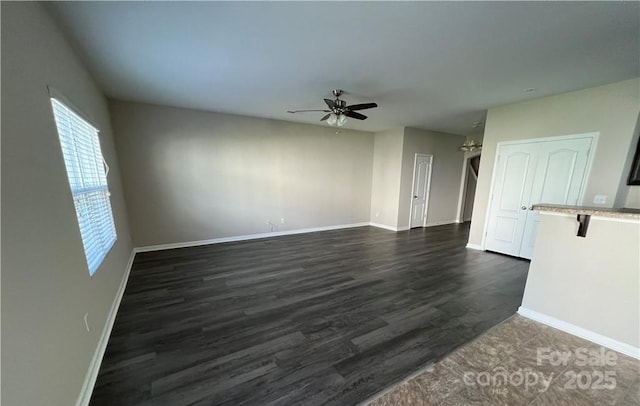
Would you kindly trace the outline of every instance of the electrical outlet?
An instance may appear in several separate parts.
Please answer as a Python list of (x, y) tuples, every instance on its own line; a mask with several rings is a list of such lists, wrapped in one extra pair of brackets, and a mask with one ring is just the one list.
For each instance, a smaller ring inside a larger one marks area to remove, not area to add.
[(281, 224), (285, 224), (285, 218), (281, 218), (280, 223)]
[(607, 199), (607, 195), (595, 195), (593, 201), (594, 204), (606, 204)]
[(379, 216), (379, 212), (376, 212), (375, 217), (378, 218)]
[(271, 223), (269, 219), (267, 219), (266, 222), (267, 225), (270, 225)]

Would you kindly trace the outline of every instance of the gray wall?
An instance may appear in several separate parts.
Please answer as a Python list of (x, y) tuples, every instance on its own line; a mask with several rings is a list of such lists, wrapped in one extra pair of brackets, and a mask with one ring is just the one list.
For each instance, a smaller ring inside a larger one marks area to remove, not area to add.
[(640, 224), (632, 219), (626, 222), (617, 219), (608, 219), (595, 216), (591, 218), (586, 238), (576, 238), (576, 215), (553, 215), (541, 214), (537, 233), (536, 242), (523, 297), (522, 307), (605, 336), (640, 349), (640, 257), (637, 252), (640, 245)]
[(430, 191), (427, 213), (427, 225), (433, 225), (457, 222), (457, 212), (464, 159), (464, 153), (457, 150), (465, 140), (463, 136), (441, 133), (413, 128), (405, 127), (404, 135), (398, 217), (398, 227), (409, 227), (410, 208), (412, 196), (414, 161), (416, 153), (433, 155), (433, 162)]
[(280, 121), (127, 102), (111, 101), (110, 106), (121, 169), (125, 173), (124, 186), (133, 239), (136, 246), (145, 246), (265, 233), (272, 231), (266, 220), (272, 221), (274, 231), (280, 231), (369, 222), (374, 139), (372, 133), (344, 130), (337, 134), (335, 128), (291, 123)]
[(625, 203), (623, 207), (640, 209), (640, 186), (633, 186), (629, 188), (627, 197)]
[[(633, 161), (640, 136), (640, 115), (639, 113), (635, 127), (624, 167), (620, 181), (619, 188), (614, 207), (623, 207), (640, 209), (640, 185), (629, 186), (626, 184), (633, 162)], [(640, 94), (640, 89), (637, 90)]]
[(623, 201), (635, 192), (629, 193), (630, 187), (621, 184), (621, 179), (629, 174), (624, 170), (627, 165), (629, 148), (635, 148), (632, 142), (640, 108), (640, 79), (632, 79), (617, 83), (495, 108), (488, 111), (484, 135), (482, 154), (470, 233), (469, 243), (478, 245), (482, 242), (496, 152), (498, 142), (594, 132), (600, 132), (594, 161), (587, 184), (584, 205), (598, 206), (592, 202), (594, 195), (608, 195), (606, 207), (612, 207), (616, 201)]
[(371, 195), (371, 223), (382, 225), (392, 228), (396, 228), (397, 224), (399, 204), (399, 193), (401, 177), (404, 130), (404, 128), (397, 128), (375, 134), (375, 143), (373, 161), (372, 188)]
[(429, 204), (427, 218), (427, 225), (433, 225), (456, 222), (457, 210), (459, 199), (461, 176), (463, 170), (464, 154), (458, 151), (458, 147), (464, 142), (465, 138), (461, 136), (405, 127), (375, 133), (375, 140), (371, 205), (371, 222), (395, 229), (408, 229), (409, 223), (415, 154), (433, 154), (433, 163)]
[[(2, 78), (2, 149), (1, 153), (2, 211), (2, 405), (73, 405), (76, 401), (132, 250), (115, 151), (112, 141), (108, 111), (105, 99), (40, 4), (1, 2)], [(118, 241), (94, 276), (89, 276), (74, 208), (46, 85), (53, 85), (99, 127), (102, 150), (111, 168), (108, 179), (112, 195), (111, 200), (117, 229)], [(89, 313), (90, 332), (85, 331), (84, 313)]]

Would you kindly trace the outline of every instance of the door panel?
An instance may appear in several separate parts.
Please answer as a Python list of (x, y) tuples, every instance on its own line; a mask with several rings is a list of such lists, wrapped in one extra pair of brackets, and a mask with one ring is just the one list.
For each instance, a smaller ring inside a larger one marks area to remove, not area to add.
[(426, 219), (429, 188), (430, 183), (431, 163), (432, 157), (429, 155), (416, 155), (414, 167), (414, 179), (411, 212), (410, 227), (423, 227)]
[(537, 202), (533, 202), (537, 199), (532, 195), (532, 203), (549, 202), (561, 202), (561, 204), (566, 204), (568, 200), (572, 179), (575, 172), (576, 162), (578, 153), (575, 151), (565, 149), (553, 152), (549, 154), (544, 170), (542, 182), (542, 189)]
[[(588, 161), (592, 141), (591, 137), (565, 140), (544, 142), (539, 143), (538, 166), (527, 208), (540, 203), (552, 204), (575, 205), (580, 204), (580, 196), (585, 180)], [(537, 211), (528, 210), (522, 245), (519, 256), (530, 259), (532, 256), (539, 216)]]
[(523, 237), (521, 247), (518, 256), (523, 258), (530, 259), (532, 258), (537, 230), (540, 220), (537, 211), (528, 211), (528, 213), (525, 222), (525, 232), (523, 233)]
[(501, 242), (510, 243), (516, 242), (517, 224), (518, 220), (513, 218), (497, 216), (496, 220), (495, 233), (495, 239)]
[(505, 157), (505, 164), (504, 171), (506, 175), (502, 177), (503, 181), (500, 189), (499, 198), (499, 210), (504, 211), (519, 212), (526, 186), (525, 181), (527, 177), (531, 155), (523, 152), (516, 152)]
[(523, 236), (527, 211), (522, 209), (523, 201), (528, 199), (531, 192), (538, 148), (538, 144), (523, 144), (519, 145), (510, 145), (501, 147), (498, 155), (492, 195), (492, 203), (485, 245), (485, 249), (518, 256)]
[(530, 198), (530, 204), (537, 204), (541, 203), (574, 205), (578, 204), (586, 170), (591, 143), (591, 138), (543, 142), (541, 142), (538, 159), (539, 164)]

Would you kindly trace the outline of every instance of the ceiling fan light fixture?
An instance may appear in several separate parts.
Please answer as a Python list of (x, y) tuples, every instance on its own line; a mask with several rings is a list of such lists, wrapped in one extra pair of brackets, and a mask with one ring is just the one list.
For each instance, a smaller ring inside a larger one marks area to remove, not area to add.
[(475, 142), (477, 141), (471, 140), (466, 140), (459, 149), (461, 151), (468, 152), (478, 150), (482, 148), (482, 144)]
[(347, 119), (347, 118), (344, 114), (339, 114), (331, 113), (329, 117), (326, 121), (330, 126), (334, 126), (341, 127), (346, 123)]

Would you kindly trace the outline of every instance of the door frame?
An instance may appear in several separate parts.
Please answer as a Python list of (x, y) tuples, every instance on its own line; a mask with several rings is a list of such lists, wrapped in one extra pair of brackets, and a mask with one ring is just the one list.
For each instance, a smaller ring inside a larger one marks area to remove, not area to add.
[(498, 162), (499, 151), (502, 146), (532, 143), (539, 142), (558, 141), (574, 139), (590, 138), (593, 142), (588, 155), (584, 180), (580, 188), (579, 199), (579, 205), (583, 205), (585, 195), (586, 187), (589, 181), (600, 134), (599, 132), (592, 132), (576, 134), (537, 138), (509, 141), (501, 141), (496, 144), (495, 155), (492, 170), (492, 174), (489, 192), (489, 197), (486, 209), (485, 217), (480, 248), (484, 251), (486, 242), (487, 232), (493, 201), (493, 191), (495, 184), (496, 167)]
[(425, 199), (426, 202), (425, 207), (424, 217), (422, 227), (426, 227), (427, 221), (427, 217), (429, 208), (429, 204), (431, 184), (431, 180), (433, 169), (433, 154), (428, 154), (416, 153), (414, 156), (414, 160), (412, 182), (412, 186), (410, 199), (409, 222), (409, 229), (411, 229), (412, 218), (413, 212), (413, 197), (415, 194), (415, 183), (416, 169), (417, 161), (418, 157), (428, 157), (429, 161), (429, 172), (427, 175), (427, 189)]
[(466, 155), (463, 163), (463, 167), (459, 195), (457, 211), (456, 218), (456, 222), (460, 223), (464, 222), (463, 216), (463, 212), (467, 196), (467, 182), (469, 174), (469, 170), (470, 160), (478, 156), (482, 156), (482, 152), (483, 151), (479, 150), (468, 153), (471, 155)]

